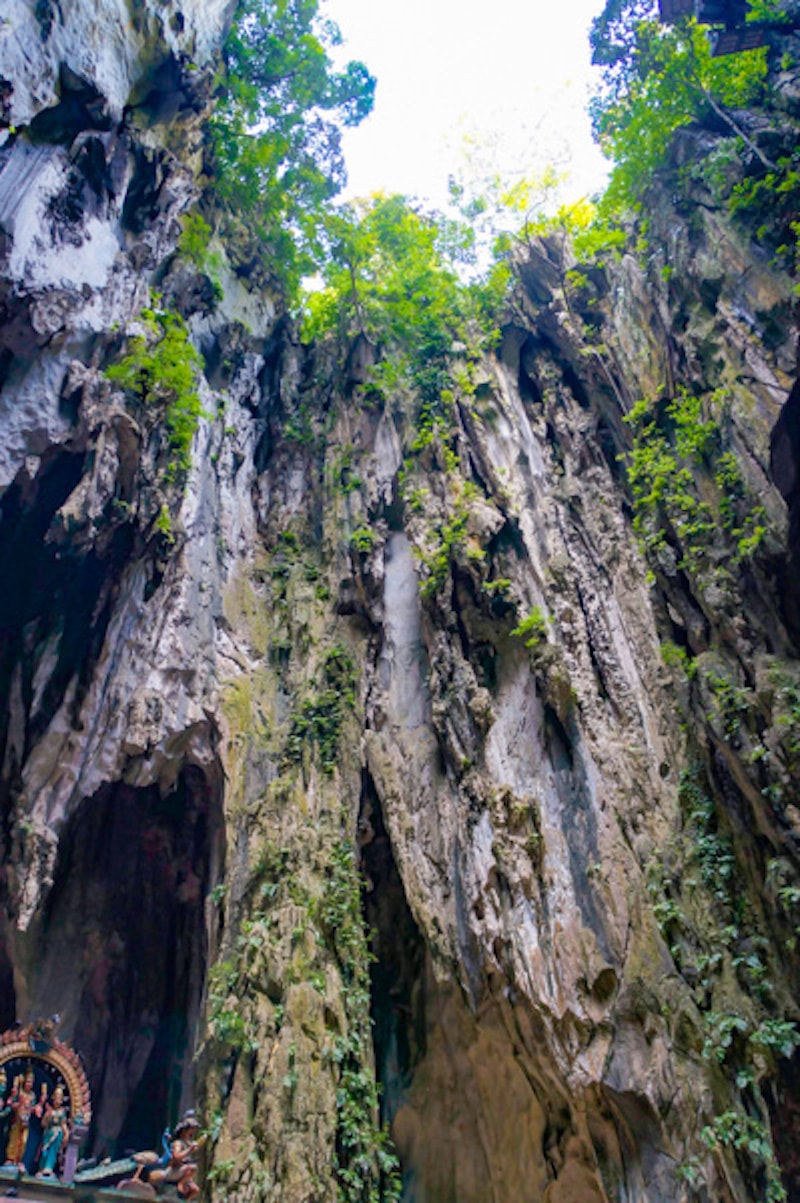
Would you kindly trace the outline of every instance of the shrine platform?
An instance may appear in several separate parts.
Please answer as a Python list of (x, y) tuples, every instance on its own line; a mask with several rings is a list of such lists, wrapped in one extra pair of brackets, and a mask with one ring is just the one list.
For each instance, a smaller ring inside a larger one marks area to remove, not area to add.
[(73, 1203), (109, 1203), (113, 1200), (131, 1202), (134, 1197), (130, 1194), (107, 1188), (93, 1187), (87, 1184), (76, 1184), (68, 1185), (57, 1180), (45, 1180), (24, 1176), (17, 1178), (0, 1170), (0, 1203), (15, 1203), (19, 1200), (26, 1200), (30, 1203), (57, 1203), (61, 1200), (69, 1200)]

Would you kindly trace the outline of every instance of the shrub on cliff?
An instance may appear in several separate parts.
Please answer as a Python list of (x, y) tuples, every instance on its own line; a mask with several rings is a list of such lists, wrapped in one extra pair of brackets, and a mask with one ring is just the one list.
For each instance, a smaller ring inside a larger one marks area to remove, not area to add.
[(170, 455), (165, 478), (169, 484), (184, 476), (191, 466), (191, 446), (202, 411), (196, 381), (201, 365), (200, 356), (189, 340), (189, 333), (184, 319), (178, 314), (169, 310), (148, 308), (142, 310), (138, 320), (143, 332), (134, 334), (127, 342), (126, 353), (117, 363), (107, 368), (106, 375), (109, 380), (131, 394), (145, 407), (162, 409)]

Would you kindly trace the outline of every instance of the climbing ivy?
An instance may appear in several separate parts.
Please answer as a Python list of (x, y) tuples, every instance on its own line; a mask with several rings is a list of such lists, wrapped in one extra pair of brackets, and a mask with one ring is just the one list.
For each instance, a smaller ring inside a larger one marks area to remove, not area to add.
[[(683, 827), (680, 835), (651, 868), (649, 886), (655, 916), (678, 968), (690, 973), (694, 998), (703, 1016), (702, 1057), (722, 1069), (740, 1094), (741, 1103), (720, 1111), (702, 1128), (701, 1137), (709, 1148), (730, 1149), (748, 1160), (753, 1171), (766, 1175), (766, 1199), (778, 1203), (786, 1199), (770, 1136), (768, 1112), (760, 1084), (776, 1058), (790, 1058), (800, 1043), (800, 1032), (795, 1017), (777, 1013), (767, 953), (770, 943), (760, 932), (756, 914), (737, 882), (737, 864), (733, 842), (704, 786), (700, 767), (694, 766), (681, 775), (679, 790)], [(731, 993), (730, 978), (737, 980), (739, 993)], [(695, 896), (700, 884), (704, 892)]]
[[(464, 480), (457, 470), (457, 459), (448, 457), (448, 447), (444, 444), (444, 459), (449, 479), (449, 489), (448, 516), (426, 529), (424, 543), (415, 549), (415, 554), (421, 565), (420, 584), (420, 596), (426, 600), (435, 598), (444, 588), (450, 577), (453, 565), (459, 558), (476, 563), (486, 560), (486, 553), (475, 537), (469, 535), (468, 528), (470, 505), (480, 495), (474, 482)], [(440, 442), (441, 431), (436, 429), (436, 442)]]
[(728, 1109), (717, 1116), (700, 1131), (701, 1138), (708, 1148), (729, 1148), (746, 1155), (755, 1166), (765, 1171), (767, 1181), (764, 1197), (765, 1203), (786, 1203), (787, 1195), (781, 1181), (780, 1169), (776, 1160), (767, 1125), (764, 1120), (734, 1109)]
[(370, 528), (365, 526), (360, 526), (352, 532), (350, 539), (350, 546), (358, 555), (367, 555), (372, 551), (378, 540), (376, 532)]
[(232, 959), (218, 962), (209, 970), (208, 989), (208, 1021), (210, 1034), (219, 1045), (233, 1053), (250, 1052), (256, 1046), (240, 1007), (234, 1005), (235, 998), (242, 985), (240, 968)]
[(352, 708), (355, 702), (355, 669), (351, 658), (343, 647), (335, 647), (326, 654), (323, 664), (321, 683), (314, 693), (305, 699), (291, 717), (291, 724), (284, 750), (284, 759), (287, 764), (301, 764), (305, 748), (316, 750), (320, 766), (325, 774), (332, 774), (337, 764), (341, 731), (347, 710)]
[(772, 252), (778, 264), (796, 275), (800, 269), (798, 242), (800, 235), (800, 223), (797, 216), (800, 203), (800, 154), (794, 153), (779, 157), (771, 170), (748, 176), (734, 184), (725, 198), (728, 210), (734, 218), (743, 223), (754, 233), (756, 240)]
[(394, 1203), (400, 1198), (401, 1184), (398, 1162), (385, 1129), (378, 1127), (378, 1089), (372, 1064), (369, 966), (371, 958), (366, 939), (361, 908), (361, 883), (351, 842), (341, 839), (333, 848), (324, 892), (316, 910), (316, 917), (328, 945), (335, 956), (342, 976), (348, 1024), (346, 1034), (336, 1038), (332, 1059), (339, 1069), (337, 1095), (336, 1173), (341, 1203)]
[(546, 619), (541, 606), (534, 606), (530, 611), (511, 632), (512, 636), (523, 639), (527, 648), (534, 651), (547, 640), (548, 631)]
[[(737, 568), (756, 554), (767, 534), (765, 508), (754, 502), (732, 450), (724, 447), (724, 433), (718, 416), (725, 409), (726, 393), (718, 391), (702, 397), (681, 389), (674, 398), (639, 402), (625, 418), (634, 431), (633, 446), (625, 459), (634, 508), (634, 529), (654, 569), (672, 558), (675, 566), (697, 577), (731, 578), (730, 568)], [(720, 532), (728, 554), (729, 569), (716, 562)]]

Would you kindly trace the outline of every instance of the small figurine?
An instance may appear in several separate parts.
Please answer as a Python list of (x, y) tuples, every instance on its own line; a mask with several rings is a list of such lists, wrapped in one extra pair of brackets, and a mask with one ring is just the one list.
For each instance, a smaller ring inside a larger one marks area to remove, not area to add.
[(195, 1199), (200, 1192), (200, 1188), (195, 1179), (197, 1164), (193, 1157), (202, 1145), (204, 1138), (197, 1139), (199, 1131), (199, 1125), (194, 1111), (188, 1110), (171, 1135), (169, 1150), (169, 1161), (164, 1169), (152, 1169), (149, 1175), (149, 1181), (157, 1186), (170, 1185), (175, 1187), (180, 1198), (189, 1200)]
[(32, 1175), (35, 1171), (43, 1135), (43, 1120), (48, 1104), (48, 1093), (49, 1087), (47, 1082), (42, 1082), (38, 1101), (31, 1111), (22, 1162), (27, 1173)]
[(11, 1115), (12, 1114), (8, 1089), (7, 1075), (5, 1068), (0, 1067), (0, 1151), (4, 1152), (8, 1141), (8, 1133)]
[(14, 1082), (10, 1102), (13, 1117), (6, 1152), (6, 1163), (22, 1167), (27, 1141), (29, 1123), (36, 1101), (34, 1090), (34, 1071), (29, 1068), (24, 1075), (18, 1075)]
[(60, 1015), (56, 1014), (47, 1019), (39, 1019), (30, 1025), (28, 1040), (31, 1050), (38, 1054), (47, 1053), (52, 1046), (55, 1039), (55, 1033), (60, 1021)]
[(141, 1197), (156, 1198), (156, 1188), (142, 1178), (142, 1174), (152, 1170), (159, 1162), (158, 1154), (152, 1151), (144, 1151), (133, 1155), (132, 1160), (136, 1167), (133, 1177), (122, 1180), (117, 1184), (116, 1189), (123, 1194), (134, 1194)]
[(60, 1084), (55, 1087), (52, 1098), (52, 1102), (47, 1108), (44, 1119), (44, 1136), (42, 1141), (38, 1177), (55, 1177), (59, 1155), (69, 1136), (68, 1112), (64, 1100), (64, 1089)]

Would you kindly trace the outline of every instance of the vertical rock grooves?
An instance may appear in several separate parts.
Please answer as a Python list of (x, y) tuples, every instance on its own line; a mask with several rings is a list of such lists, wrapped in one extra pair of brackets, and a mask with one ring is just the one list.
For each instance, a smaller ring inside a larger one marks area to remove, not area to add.
[[(250, 234), (207, 204), (197, 223), (214, 54), (223, 37), (227, 3), (138, 4), (131, 23), (107, 3), (45, 6), (12, 0), (13, 37), (0, 40), (0, 574), (1, 1022), (61, 1012), (63, 1033), (84, 1053), (95, 1099), (94, 1153), (147, 1144), (192, 1101), (204, 1112), (208, 1199), (241, 1203), (371, 1203), (397, 1197), (379, 1110), (399, 1153), (403, 1203), (753, 1203), (797, 1195), (800, 684), (797, 637), (796, 345), (791, 278), (683, 165), (727, 147), (719, 130), (685, 129), (650, 199), (648, 243), (582, 269), (560, 233), (520, 246), (497, 349), (478, 357), (453, 344), (439, 421), (427, 424), (414, 386), (386, 372), (386, 350), (363, 337), (304, 346)], [(165, 345), (184, 377), (181, 413), (147, 375)], [(789, 92), (780, 137), (796, 131)]]

